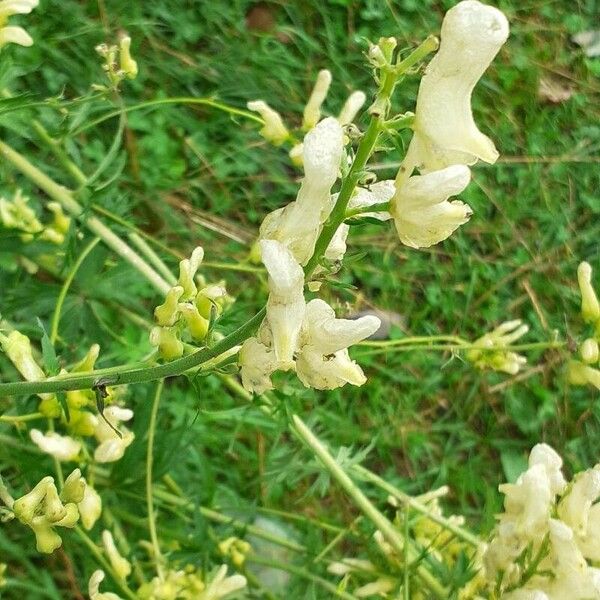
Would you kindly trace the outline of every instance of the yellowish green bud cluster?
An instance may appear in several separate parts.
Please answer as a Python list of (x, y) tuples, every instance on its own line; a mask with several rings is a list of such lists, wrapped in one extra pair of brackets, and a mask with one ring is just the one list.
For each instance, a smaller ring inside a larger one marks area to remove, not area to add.
[[(125, 79), (135, 79), (138, 73), (138, 66), (131, 54), (131, 38), (127, 35), (123, 35), (119, 41), (119, 45), (100, 44), (94, 49), (104, 60), (103, 68), (110, 83), (111, 87), (116, 88)], [(95, 84), (94, 89), (105, 90), (105, 86)]]
[[(303, 134), (315, 128), (321, 120), (322, 114), (322, 106), (326, 98), (332, 79), (331, 72), (325, 69), (319, 72), (314, 86), (303, 111), (302, 126)], [(275, 145), (279, 145), (293, 138), (283, 121), (281, 115), (262, 100), (256, 100), (247, 103), (248, 109), (259, 113), (264, 121), (264, 125), (260, 132), (263, 137)], [(337, 118), (339, 125), (345, 127), (351, 125), (367, 99), (363, 91), (354, 91), (349, 96), (343, 106)], [(302, 167), (304, 158), (303, 143), (299, 142), (293, 145), (289, 153), (292, 162), (297, 166)]]
[(584, 323), (593, 328), (592, 336), (587, 338), (579, 345), (577, 358), (573, 358), (568, 364), (568, 380), (573, 385), (591, 385), (600, 390), (600, 369), (598, 368), (600, 360), (600, 303), (592, 282), (592, 266), (586, 262), (582, 262), (579, 266), (577, 272), (578, 283), (581, 297), (581, 308), (580, 313)]
[(55, 528), (73, 528), (81, 519), (86, 529), (91, 529), (100, 515), (101, 505), (99, 497), (93, 489), (88, 487), (79, 469), (75, 469), (66, 480), (61, 493), (59, 494), (53, 478), (49, 476), (44, 478), (27, 494), (14, 501), (11, 508), (14, 515), (19, 521), (32, 529), (36, 537), (37, 551), (44, 553), (51, 553), (62, 545), (62, 540)]
[(180, 262), (178, 283), (169, 290), (163, 303), (155, 308), (154, 314), (157, 325), (150, 333), (150, 342), (156, 346), (161, 357), (167, 360), (172, 360), (182, 356), (185, 349), (184, 341), (187, 337), (192, 344), (202, 342), (208, 334), (211, 324), (232, 301), (223, 284), (207, 284), (196, 275), (204, 254), (202, 247), (197, 247), (189, 259), (185, 259)]
[(45, 225), (40, 222), (36, 214), (29, 204), (29, 199), (18, 189), (11, 201), (3, 197), (0, 198), (0, 222), (5, 228), (19, 230), (22, 241), (29, 242), (37, 238), (46, 241), (59, 245), (63, 243), (70, 226), (70, 219), (64, 213), (60, 204), (56, 202), (49, 202), (46, 207), (53, 213), (53, 219), (51, 223)]
[(161, 577), (156, 577), (151, 581), (142, 585), (138, 590), (136, 596), (140, 600), (220, 600), (246, 587), (246, 578), (238, 574), (227, 576), (227, 566), (222, 564), (210, 580), (206, 581), (203, 573), (189, 564), (184, 569), (176, 570), (170, 569)]
[(474, 342), (474, 348), (467, 351), (466, 358), (480, 369), (489, 369), (514, 375), (518, 373), (521, 367), (527, 362), (525, 357), (514, 352), (510, 351), (510, 345), (525, 334), (530, 329), (519, 320), (514, 320), (503, 323), (492, 331), (484, 335)]
[(221, 554), (225, 557), (229, 558), (236, 567), (241, 567), (244, 563), (248, 554), (251, 550), (251, 547), (249, 543), (239, 538), (232, 536), (219, 543), (218, 547)]

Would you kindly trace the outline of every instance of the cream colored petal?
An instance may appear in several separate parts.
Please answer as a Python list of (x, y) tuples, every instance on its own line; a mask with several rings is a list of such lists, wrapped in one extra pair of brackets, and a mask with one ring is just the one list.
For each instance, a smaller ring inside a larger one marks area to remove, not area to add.
[(338, 176), (343, 148), (343, 130), (335, 118), (327, 118), (322, 121), (305, 136), (303, 147), (303, 159), (305, 175), (295, 201), (267, 216), (260, 228), (260, 238), (276, 240), (286, 245), (300, 264), (305, 265), (311, 256), (322, 225), (329, 215), (333, 207), (330, 194), (332, 187)]
[(479, 131), (474, 121), (471, 108), (471, 96), (473, 89), (508, 37), (509, 27), (506, 17), (498, 9), (473, 0), (466, 0), (459, 3), (447, 12), (442, 25), (440, 50), (429, 64), (421, 81), (415, 113), (414, 136), (407, 154), (423, 172), (439, 169), (454, 164), (472, 164), (479, 159), (489, 163), (497, 161), (498, 153), (490, 139)]
[(304, 273), (292, 254), (283, 244), (273, 240), (262, 240), (260, 244), (262, 260), (269, 274), (269, 297), (267, 303), (267, 313), (266, 317), (272, 333), (272, 344), (276, 360), (284, 365), (291, 363), (297, 346), (305, 310), (305, 303), (303, 291), (304, 285)]
[(597, 500), (600, 495), (600, 466), (578, 474), (572, 483), (567, 495), (562, 498), (558, 506), (558, 514), (561, 520), (571, 527), (576, 535), (586, 535), (588, 526), (588, 521), (589, 513), (593, 503)]
[(32, 440), (43, 452), (51, 455), (60, 461), (72, 461), (76, 460), (81, 449), (81, 443), (67, 436), (63, 436), (51, 431), (44, 434), (35, 428), (30, 431), (30, 436)]
[(346, 242), (349, 231), (349, 225), (343, 223), (338, 228), (324, 254), (324, 258), (333, 262), (338, 262), (342, 260), (346, 252), (347, 248)]
[(247, 102), (247, 108), (252, 111), (260, 114), (264, 121), (264, 125), (260, 133), (266, 139), (276, 145), (280, 145), (289, 137), (289, 133), (283, 122), (281, 115), (273, 109), (265, 102), (261, 100)]
[(5, 18), (17, 14), (29, 14), (32, 10), (38, 6), (39, 2), (38, 0), (2, 0), (0, 3), (0, 19)]
[(348, 98), (342, 108), (337, 118), (338, 122), (343, 126), (352, 123), (366, 101), (366, 94), (361, 91), (354, 91)]
[(368, 315), (354, 320), (346, 319), (336, 319), (334, 310), (325, 301), (318, 299), (313, 299), (306, 306), (305, 326), (307, 339), (306, 344), (318, 349), (324, 355), (330, 354), (346, 348), (361, 341), (374, 333), (379, 329), (381, 322), (379, 318), (373, 315)]
[(562, 494), (567, 484), (562, 471), (563, 460), (557, 452), (550, 446), (544, 443), (539, 443), (534, 446), (530, 453), (528, 463), (530, 467), (539, 464), (543, 465), (549, 478), (551, 485), (551, 490), (553, 494)]
[(1, 47), (8, 43), (14, 43), (22, 46), (29, 47), (33, 45), (33, 40), (29, 34), (22, 28), (17, 26), (9, 26), (0, 29), (0, 47)]
[(270, 378), (272, 373), (276, 370), (277, 364), (274, 352), (253, 337), (247, 339), (242, 345), (239, 354), (239, 363), (241, 371), (242, 384), (247, 391), (259, 394), (263, 393), (274, 388)]
[(314, 87), (308, 100), (303, 113), (303, 129), (309, 130), (315, 127), (319, 121), (321, 116), (321, 107), (327, 95), (328, 90), (332, 80), (331, 73), (327, 70), (321, 70), (318, 74)]
[(472, 213), (469, 206), (459, 201), (448, 202), (448, 198), (463, 191), (470, 181), (470, 170), (464, 165), (455, 165), (420, 176), (411, 177), (396, 192), (391, 202), (391, 211), (400, 240), (406, 245), (415, 248), (428, 247), (446, 239), (461, 225), (467, 222)]
[(298, 377), (305, 386), (317, 389), (335, 389), (349, 383), (356, 386), (362, 386), (366, 381), (366, 377), (358, 364), (350, 359), (347, 350), (340, 350), (334, 354), (324, 355), (318, 349), (311, 346), (304, 346), (298, 356), (296, 362), (296, 370)]
[(101, 515), (102, 509), (102, 501), (100, 496), (96, 490), (89, 485), (86, 486), (82, 501), (78, 503), (78, 507), (82, 523), (85, 529), (88, 530), (92, 529), (94, 525)]

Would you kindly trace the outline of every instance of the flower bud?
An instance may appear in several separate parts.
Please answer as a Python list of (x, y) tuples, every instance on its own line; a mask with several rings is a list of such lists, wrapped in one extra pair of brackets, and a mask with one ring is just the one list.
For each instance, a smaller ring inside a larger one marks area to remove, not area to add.
[(71, 370), (72, 373), (80, 373), (93, 371), (100, 352), (100, 346), (97, 344), (93, 344), (90, 348), (87, 353), (80, 362), (75, 365)]
[(0, 334), (0, 344), (3, 350), (26, 381), (38, 381), (46, 379), (46, 375), (33, 357), (31, 343), (28, 337), (15, 330), (7, 336)]
[(302, 125), (305, 130), (310, 130), (317, 125), (321, 117), (321, 107), (327, 95), (332, 79), (331, 72), (325, 69), (319, 72), (313, 89), (303, 113), (303, 121)]
[(105, 551), (111, 565), (116, 574), (120, 579), (125, 580), (131, 572), (131, 565), (128, 560), (121, 556), (115, 544), (114, 539), (110, 531), (104, 530), (102, 534), (102, 540)]
[(219, 543), (218, 547), (220, 552), (226, 557), (230, 557), (232, 562), (235, 566), (240, 567), (244, 564), (246, 557), (252, 548), (249, 543), (236, 537), (232, 536)]
[(195, 275), (204, 257), (204, 249), (200, 247), (195, 248), (190, 258), (182, 260), (179, 264), (179, 276), (178, 285), (182, 287), (184, 291), (181, 299), (186, 300), (190, 299), (197, 294), (197, 289), (194, 280)]
[(599, 343), (594, 339), (588, 337), (581, 345), (579, 349), (580, 355), (584, 363), (589, 364), (593, 364), (598, 362), (600, 354)]
[(87, 484), (85, 488), (83, 499), (78, 503), (78, 507), (83, 527), (87, 530), (91, 530), (100, 516), (102, 511), (102, 503), (101, 498), (97, 491), (88, 484)]
[(150, 333), (150, 343), (158, 348), (159, 355), (166, 360), (173, 360), (183, 356), (184, 348), (183, 344), (179, 338), (177, 332), (174, 328), (160, 327), (154, 327)]
[(43, 516), (51, 523), (57, 523), (67, 516), (67, 510), (60, 499), (57, 489), (53, 481), (46, 487), (46, 494), (43, 501)]
[(581, 295), (581, 314), (585, 323), (594, 323), (600, 319), (600, 304), (591, 281), (592, 271), (590, 264), (586, 262), (582, 262), (578, 267), (577, 273), (579, 286)]
[(16, 517), (23, 523), (27, 524), (31, 523), (36, 511), (44, 499), (49, 486), (54, 486), (54, 479), (48, 475), (42, 479), (30, 492), (15, 501), (13, 507), (13, 511)]
[(366, 101), (366, 94), (361, 91), (354, 91), (348, 98), (342, 108), (337, 118), (338, 122), (343, 126), (347, 125), (353, 122), (356, 116)]
[(247, 108), (252, 111), (260, 114), (264, 121), (264, 125), (260, 132), (263, 137), (277, 146), (283, 143), (289, 137), (289, 133), (283, 122), (280, 114), (269, 106), (267, 103), (261, 100), (247, 102)]
[(200, 341), (204, 339), (208, 332), (210, 322), (199, 313), (198, 309), (195, 305), (188, 303), (181, 303), (177, 306), (180, 313), (181, 313), (186, 323), (187, 328), (191, 335), (195, 340)]
[(164, 303), (156, 307), (154, 311), (154, 315), (157, 322), (160, 326), (173, 326), (178, 318), (178, 313), (179, 309), (178, 304), (179, 300), (184, 292), (183, 286), (175, 286), (170, 289), (165, 298)]
[(583, 385), (590, 384), (600, 390), (600, 370), (593, 368), (578, 361), (572, 360), (568, 366), (568, 381), (573, 385)]
[(129, 79), (134, 79), (138, 73), (138, 66), (136, 61), (132, 57), (130, 52), (131, 40), (130, 36), (123, 36), (120, 41), (119, 47), (120, 69)]
[(85, 493), (86, 485), (85, 479), (82, 477), (80, 469), (76, 468), (66, 479), (62, 490), (59, 497), (66, 503), (78, 503), (82, 501)]

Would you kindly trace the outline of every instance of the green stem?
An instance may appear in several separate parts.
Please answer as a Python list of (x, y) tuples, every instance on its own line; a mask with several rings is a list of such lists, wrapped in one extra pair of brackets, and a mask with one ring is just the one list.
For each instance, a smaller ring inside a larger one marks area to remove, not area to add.
[(313, 254), (304, 269), (307, 280), (318, 265), (320, 258), (325, 252), (339, 227), (346, 217), (347, 206), (362, 175), (366, 165), (374, 149), (381, 131), (382, 116), (372, 118), (368, 127), (358, 148), (357, 153), (349, 172), (342, 184), (336, 203), (317, 240)]
[(240, 116), (261, 124), (265, 124), (263, 120), (253, 112), (228, 106), (210, 99), (193, 97), (174, 97), (148, 101), (135, 105), (126, 107), (122, 110), (118, 110), (112, 111), (94, 120), (87, 123), (71, 134), (75, 136), (105, 121), (123, 114), (146, 108), (150, 108), (163, 105), (176, 104), (187, 104), (208, 106), (228, 113), (235, 116)]
[(127, 369), (118, 367), (113, 370), (110, 375), (100, 378), (95, 372), (54, 379), (49, 379), (41, 381), (23, 381), (7, 383), (0, 383), (0, 396), (12, 396), (75, 390), (92, 389), (101, 384), (114, 386), (151, 381), (179, 375), (192, 368), (199, 366), (220, 355), (240, 344), (256, 330), (266, 314), (266, 309), (262, 308), (256, 315), (230, 334), (209, 348), (203, 348), (189, 355), (162, 365), (140, 368)]
[(147, 450), (146, 473), (146, 498), (148, 514), (148, 524), (154, 558), (158, 576), (163, 578), (163, 561), (157, 533), (154, 507), (153, 502), (153, 449), (156, 427), (157, 417), (161, 394), (163, 389), (164, 380), (160, 380), (157, 387), (153, 400), (150, 422), (148, 428)]
[(30, 413), (32, 414), (20, 415), (0, 415), (0, 422), (13, 423), (22, 423), (45, 418), (45, 416), (41, 413)]
[(129, 232), (128, 237), (131, 242), (147, 259), (165, 279), (170, 285), (177, 285), (177, 279), (160, 257), (149, 245), (142, 236), (135, 232)]
[(345, 214), (345, 218), (355, 217), (376, 212), (389, 212), (390, 208), (390, 202), (388, 201), (374, 204), (367, 207), (363, 206), (352, 209), (348, 209)]
[(93, 250), (100, 240), (100, 238), (96, 237), (86, 246), (71, 269), (61, 288), (52, 317), (50, 337), (52, 344), (55, 344), (57, 339), (62, 309), (67, 293), (74, 278), (77, 272), (89, 254)]
[(92, 216), (85, 217), (83, 209), (78, 202), (74, 199), (72, 191), (65, 187), (58, 184), (33, 165), (23, 156), (5, 143), (0, 140), (0, 154), (47, 194), (62, 205), (73, 217), (81, 219), (88, 229), (103, 240), (107, 246), (129, 263), (148, 279), (151, 284), (159, 291), (165, 295), (172, 287), (129, 246), (99, 220)]
[[(292, 416), (294, 429), (300, 438), (320, 460), (336, 480), (354, 501), (360, 509), (374, 524), (381, 532), (388, 542), (401, 557), (405, 551), (405, 542), (391, 522), (381, 513), (356, 485), (319, 440), (296, 414)], [(439, 582), (422, 566), (416, 566), (415, 571), (436, 598), (447, 599), (447, 592)], [(412, 560), (416, 558), (414, 551), (408, 553)]]

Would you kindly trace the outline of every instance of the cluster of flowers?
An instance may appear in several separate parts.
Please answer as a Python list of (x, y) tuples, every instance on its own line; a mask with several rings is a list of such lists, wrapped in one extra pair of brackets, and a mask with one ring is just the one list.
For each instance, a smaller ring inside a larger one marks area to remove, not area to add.
[[(133, 411), (112, 404), (105, 409), (102, 416), (92, 412), (96, 407), (96, 396), (90, 389), (65, 392), (66, 403), (68, 407), (68, 418), (55, 394), (39, 394), (40, 399), (39, 410), (43, 415), (51, 419), (59, 419), (72, 436), (67, 436), (51, 431), (44, 433), (36, 429), (30, 431), (31, 440), (43, 451), (62, 461), (74, 461), (79, 459), (82, 446), (81, 438), (95, 437), (98, 443), (94, 453), (94, 461), (101, 463), (106, 463), (120, 460), (128, 446), (133, 442), (134, 434), (119, 423), (133, 419)], [(15, 330), (6, 335), (0, 333), (0, 345), (2, 349), (26, 381), (38, 381), (50, 379), (34, 358), (31, 343), (28, 337)], [(83, 373), (92, 371), (101, 349), (95, 343), (83, 359), (71, 369), (70, 373)], [(115, 402), (114, 392), (108, 388), (105, 400), (108, 403)], [(68, 373), (63, 368), (61, 375)]]
[[(136, 79), (138, 72), (138, 67), (137, 63), (132, 57), (130, 49), (131, 47), (131, 37), (124, 35), (120, 37), (119, 46), (113, 45), (101, 44), (96, 47), (96, 51), (104, 60), (103, 68), (110, 83), (113, 88), (117, 88), (124, 79)], [(96, 84), (92, 87), (98, 91), (107, 90), (105, 86)]]
[(55, 527), (74, 528), (79, 521), (88, 530), (92, 528), (101, 514), (102, 506), (100, 496), (83, 478), (79, 469), (75, 469), (64, 482), (64, 486), (59, 494), (53, 478), (49, 476), (43, 478), (30, 492), (14, 501), (5, 488), (1, 497), (10, 511), (5, 519), (17, 518), (20, 522), (30, 527), (35, 534), (37, 550), (43, 553), (51, 553), (62, 545), (62, 540)]
[(600, 569), (589, 565), (600, 560), (600, 504), (596, 503), (600, 498), (600, 464), (593, 468), (577, 474), (569, 484), (562, 474), (562, 458), (547, 444), (538, 444), (530, 452), (528, 469), (522, 473), (514, 484), (503, 484), (498, 488), (505, 496), (503, 513), (499, 515), (497, 527), (483, 557), (486, 577), (490, 587), (502, 593), (505, 600), (585, 600), (600, 597)]
[[(264, 125), (260, 132), (263, 137), (277, 146), (293, 138), (283, 121), (281, 115), (262, 100), (256, 100), (247, 103), (248, 109), (259, 113), (264, 121)], [(332, 76), (330, 70), (324, 69), (319, 72), (315, 84), (303, 111), (302, 124), (302, 130), (306, 133), (313, 129), (321, 119), (321, 109), (332, 81)], [(366, 94), (359, 90), (350, 94), (336, 119), (340, 126), (345, 127), (351, 125), (366, 101)], [(288, 155), (296, 166), (302, 166), (304, 160), (303, 143), (295, 143)]]
[(600, 369), (593, 367), (600, 363), (600, 304), (592, 283), (592, 268), (587, 262), (583, 262), (579, 265), (577, 274), (581, 297), (581, 315), (584, 323), (593, 329), (592, 335), (584, 340), (578, 347), (580, 360), (572, 359), (569, 365), (569, 381), (574, 385), (582, 385), (591, 384), (600, 390)]
[(150, 582), (142, 586), (137, 593), (137, 597), (141, 600), (219, 600), (245, 587), (247, 582), (245, 577), (239, 574), (227, 576), (227, 565), (221, 565), (209, 581), (207, 582), (202, 572), (197, 570), (193, 567), (189, 566), (182, 570), (169, 570), (162, 579), (157, 577)]
[[(307, 106), (304, 122), (307, 133), (301, 148), (305, 175), (295, 201), (267, 215), (260, 228), (260, 254), (269, 275), (269, 297), (266, 317), (256, 337), (246, 340), (240, 352), (241, 375), (245, 389), (259, 393), (272, 388), (271, 375), (274, 371), (294, 369), (305, 386), (331, 390), (347, 383), (361, 385), (366, 380), (360, 367), (349, 359), (347, 348), (374, 333), (381, 325), (375, 316), (364, 317), (355, 321), (336, 319), (333, 309), (321, 300), (304, 301), (304, 269), (313, 255), (318, 238), (338, 199), (332, 189), (349, 155), (345, 145), (349, 143), (339, 119), (328, 117), (317, 123), (330, 78), (322, 74)], [(426, 247), (444, 240), (470, 217), (470, 208), (459, 201), (449, 202), (448, 198), (461, 192), (471, 180), (468, 166), (479, 159), (492, 163), (498, 155), (492, 142), (477, 129), (473, 119), (470, 102), (472, 89), (508, 37), (508, 23), (501, 11), (472, 0), (465, 0), (449, 11), (443, 21), (440, 50), (428, 66), (420, 85), (414, 124), (414, 134), (405, 159), (395, 181), (383, 181), (358, 188), (347, 206), (355, 213), (369, 214), (369, 206), (389, 202), (389, 211), (371, 213), (382, 221), (393, 218), (401, 241), (412, 248)], [(349, 225), (342, 222), (324, 253), (324, 259), (333, 263), (341, 261), (345, 252)], [(258, 102), (265, 121), (264, 135), (279, 143), (285, 138), (280, 115)], [(390, 56), (390, 40), (381, 40), (380, 69), (393, 68), (386, 56)], [(512, 370), (521, 363), (513, 356), (503, 366)], [(410, 176), (416, 166), (422, 175)], [(315, 282), (309, 282), (310, 289), (316, 290)], [(490, 340), (504, 335), (504, 330)]]
[[(477, 561), (477, 551), (454, 534), (448, 527), (461, 528), (465, 521), (464, 517), (455, 515), (448, 517), (444, 515), (439, 499), (450, 491), (446, 486), (430, 493), (421, 502), (427, 513), (411, 514), (409, 520), (403, 507), (400, 511), (397, 500), (391, 496), (387, 500), (397, 511), (394, 523), (399, 532), (410, 533), (409, 537), (404, 536), (404, 542), (413, 546), (417, 552), (426, 553), (435, 560), (449, 568), (453, 568), (460, 555)], [(344, 588), (352, 584), (361, 584), (352, 590), (352, 595), (359, 598), (375, 596), (392, 597), (400, 596), (404, 581), (404, 570), (406, 566), (406, 554), (397, 552), (385, 539), (381, 531), (377, 530), (372, 536), (377, 550), (377, 560), (348, 558), (329, 564), (328, 571), (334, 575), (343, 577), (340, 587)], [(428, 594), (416, 587), (410, 591), (410, 598), (414, 600), (426, 600)], [(473, 598), (471, 587), (461, 589), (458, 596), (460, 600)], [(384, 566), (380, 563), (383, 558)]]
[(4, 228), (18, 230), (22, 241), (29, 242), (36, 238), (59, 245), (63, 243), (70, 224), (70, 218), (65, 215), (60, 204), (56, 202), (50, 202), (45, 205), (53, 213), (53, 221), (45, 225), (40, 222), (35, 212), (29, 205), (29, 199), (18, 189), (11, 201), (0, 196), (0, 222)]
[(184, 355), (186, 338), (196, 344), (205, 340), (214, 321), (233, 300), (227, 293), (223, 283), (207, 284), (202, 277), (196, 275), (204, 256), (203, 247), (196, 247), (189, 259), (182, 260), (179, 264), (179, 278), (177, 284), (170, 289), (166, 295), (164, 303), (156, 307), (154, 314), (157, 325), (150, 333), (150, 342), (158, 348), (159, 355), (166, 360), (173, 360)]

